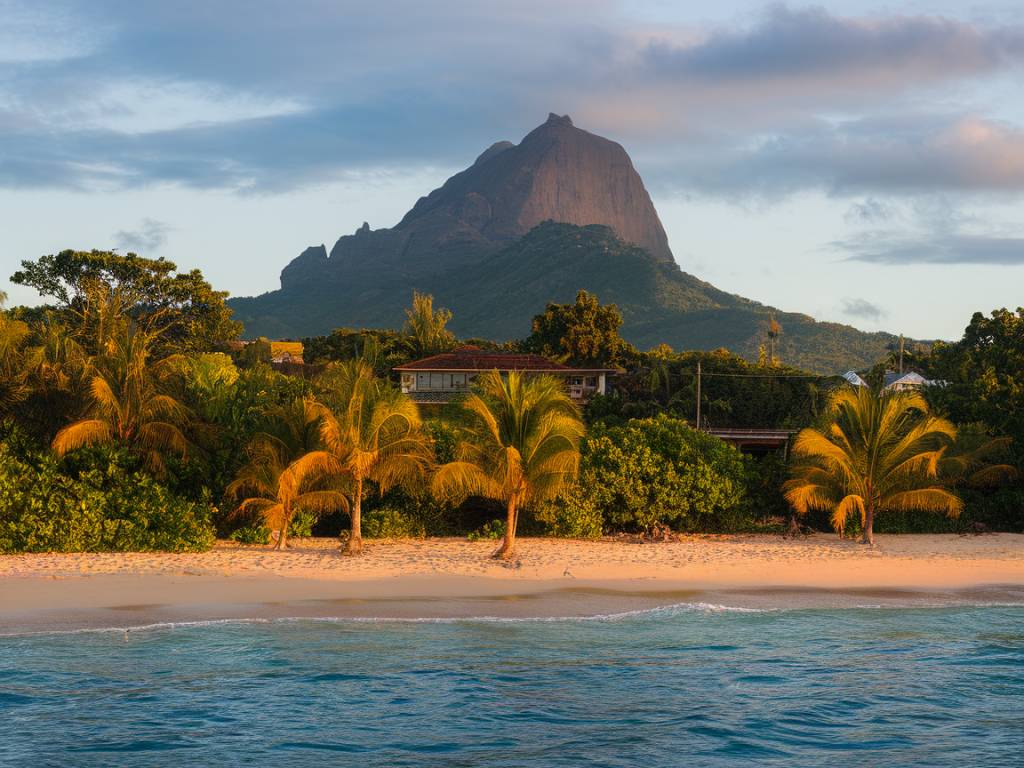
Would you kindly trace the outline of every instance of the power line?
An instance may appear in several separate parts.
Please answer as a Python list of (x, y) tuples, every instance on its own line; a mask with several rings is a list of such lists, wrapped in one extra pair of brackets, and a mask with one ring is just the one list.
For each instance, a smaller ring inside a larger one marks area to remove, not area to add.
[[(796, 379), (813, 379), (818, 380), (837, 379), (842, 378), (839, 374), (831, 375), (797, 374), (751, 374), (729, 373), (701, 371), (699, 375), (706, 377), (710, 376), (732, 378), (752, 378), (775, 379), (783, 379), (787, 378)], [(697, 376), (698, 373), (694, 371), (680, 371), (677, 375)]]

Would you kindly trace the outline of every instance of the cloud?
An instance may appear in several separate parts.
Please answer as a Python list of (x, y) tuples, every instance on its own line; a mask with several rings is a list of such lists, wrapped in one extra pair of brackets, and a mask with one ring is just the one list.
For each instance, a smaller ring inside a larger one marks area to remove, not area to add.
[(833, 195), (892, 193), (911, 195), (941, 191), (1024, 192), (1024, 131), (1013, 125), (973, 116), (963, 117), (918, 113), (897, 118), (868, 118), (836, 123), (820, 122), (798, 134), (776, 135), (746, 146), (720, 147), (717, 152), (696, 152), (681, 158), (673, 172), (679, 182), (713, 194), (781, 194), (806, 189), (819, 189)]
[(895, 233), (870, 233), (856, 239), (834, 242), (832, 246), (849, 253), (848, 260), (887, 265), (929, 264), (938, 265), (977, 265), (1024, 266), (1024, 238), (970, 234), (906, 235)]
[[(1024, 190), (1024, 141), (1021, 129), (979, 113), (930, 113), (937, 86), (1009, 73), (1024, 62), (1024, 30), (936, 16), (840, 16), (823, 10), (777, 7), (726, 28), (632, 23), (615, 2), (412, 2), (367, 7), (362, 3), (265, 2), (257, 14), (243, 1), (152, 3), (103, 0), (38, 4), (0, 0), (0, 8), (17, 10), (16, 40), (0, 63), (0, 187), (127, 188), (164, 183), (271, 193), (376, 169), (458, 167), (497, 139), (517, 139), (551, 111), (572, 113), (579, 125), (624, 141), (655, 185), (708, 195), (778, 194), (811, 188), (847, 195), (927, 189)], [(73, 43), (49, 53), (50, 28), (76, 30)]]
[(847, 298), (842, 301), (841, 312), (845, 315), (861, 319), (877, 321), (883, 318), (888, 313), (881, 308), (868, 300), (861, 298)]
[(744, 30), (727, 29), (715, 31), (696, 44), (676, 46), (663, 42), (651, 43), (646, 55), (650, 70), (664, 76), (721, 81), (830, 78), (834, 85), (858, 83), (877, 88), (895, 80), (938, 80), (995, 70), (1024, 56), (1024, 31), (1018, 28), (987, 30), (966, 22), (935, 16), (902, 16), (856, 18), (836, 16), (821, 8), (795, 9), (780, 5), (769, 8), (757, 24)]
[(168, 233), (171, 229), (168, 224), (151, 218), (145, 218), (140, 224), (139, 228), (135, 230), (122, 230), (115, 233), (112, 238), (118, 248), (126, 251), (144, 255), (151, 253), (160, 249), (166, 242)]
[(883, 222), (894, 218), (896, 213), (891, 206), (874, 198), (868, 198), (860, 202), (851, 204), (844, 216), (847, 222), (858, 224)]

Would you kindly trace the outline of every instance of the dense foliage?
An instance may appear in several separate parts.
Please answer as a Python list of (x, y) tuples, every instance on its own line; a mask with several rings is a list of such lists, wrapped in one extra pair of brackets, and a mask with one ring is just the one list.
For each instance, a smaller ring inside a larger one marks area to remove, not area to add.
[(62, 462), (48, 453), (32, 450), (17, 451), (9, 434), (0, 445), (0, 552), (89, 551), (201, 551), (210, 547), (214, 540), (213, 518), (217, 510), (207, 501), (192, 501), (175, 494), (142, 471), (136, 459), (124, 451), (102, 449), (80, 454), (74, 462)]
[(684, 421), (661, 415), (653, 418), (631, 421), (621, 426), (594, 429), (585, 441), (582, 454), (579, 482), (539, 514), (558, 535), (595, 536), (603, 530), (649, 531), (659, 524), (678, 530), (738, 530), (749, 515), (745, 502), (747, 473), (744, 457), (733, 447), (711, 435), (691, 429)]
[[(242, 542), (287, 545), (288, 536), (337, 535), (348, 528), (348, 548), (355, 553), (366, 537), (444, 535), (505, 536), (503, 555), (512, 556), (516, 531), (580, 537), (664, 530), (718, 532), (778, 527), (791, 510), (779, 489), (788, 471), (782, 454), (746, 457), (716, 438), (691, 428), (699, 401), (703, 426), (797, 429), (815, 426), (834, 436), (834, 402), (845, 383), (785, 365), (791, 321), (764, 324), (765, 352), (756, 364), (724, 350), (678, 353), (663, 344), (643, 353), (621, 339), (619, 310), (580, 290), (574, 303), (551, 303), (535, 319), (531, 336), (500, 348), (534, 351), (578, 365), (620, 367), (608, 395), (593, 399), (581, 415), (557, 380), (483, 375), (470, 395), (439, 413), (422, 414), (394, 383), (393, 366), (464, 342), (498, 349), (494, 342), (456, 339), (448, 330), (451, 314), (417, 293), (402, 331), (343, 330), (305, 341), (305, 360), (285, 375), (268, 364), (271, 344), (230, 345), (238, 331), (222, 299), (197, 272), (178, 274), (170, 262), (102, 252), (67, 252), (24, 263), (16, 281), (35, 287), (55, 303), (49, 307), (0, 311), (0, 416), (17, 425), (0, 435), (0, 551), (203, 549), (216, 532)], [(935, 490), (963, 499), (966, 511), (958, 522), (923, 513), (937, 493), (880, 505), (879, 530), (963, 530), (976, 523), (1010, 531), (1024, 528), (1024, 417), (1024, 310), (975, 316), (961, 341), (926, 349), (914, 344), (903, 350), (905, 362), (946, 383), (923, 391), (932, 412), (956, 425), (957, 440), (924, 449), (911, 464), (929, 466)], [(804, 522), (823, 529), (849, 492), (821, 513), (806, 503)], [(861, 530), (860, 507), (843, 506), (846, 530)], [(803, 469), (814, 463), (804, 438), (797, 445)], [(601, 233), (585, 227), (576, 246)], [(924, 414), (923, 400), (912, 407), (915, 420)], [(881, 379), (887, 359), (868, 378)]]

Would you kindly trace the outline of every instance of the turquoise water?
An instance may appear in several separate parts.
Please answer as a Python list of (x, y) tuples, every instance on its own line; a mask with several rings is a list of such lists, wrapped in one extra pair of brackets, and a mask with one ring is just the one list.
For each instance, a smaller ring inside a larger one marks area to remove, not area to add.
[(735, 765), (826, 766), (1021, 766), (1024, 747), (1024, 607), (808, 610), (751, 612), (700, 606), (679, 607), (588, 620), (292, 621), (182, 625), (121, 632), (99, 631), (0, 638), (0, 765), (164, 766), (174, 765), (533, 766), (720, 766)]

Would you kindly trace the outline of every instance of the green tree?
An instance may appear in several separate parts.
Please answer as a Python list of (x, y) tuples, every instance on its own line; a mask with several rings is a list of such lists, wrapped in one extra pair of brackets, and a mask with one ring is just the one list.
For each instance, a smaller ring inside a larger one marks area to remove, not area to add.
[(0, 291), (0, 416), (10, 413), (12, 409), (27, 398), (31, 391), (28, 381), (28, 364), (26, 352), (26, 346), (30, 333), (29, 327), (25, 322), (9, 317), (3, 308), (6, 298), (4, 293)]
[(518, 515), (521, 508), (552, 498), (577, 476), (579, 462), (579, 444), (585, 430), (575, 406), (565, 392), (562, 382), (549, 376), (526, 377), (515, 371), (503, 376), (494, 370), (478, 376), (474, 391), (461, 403), (456, 460), (443, 465), (436, 473), (433, 484), (437, 495), (455, 499), (474, 495), (498, 501), (506, 507), (507, 517), (505, 539), (496, 556), (506, 559), (514, 557)]
[(409, 337), (413, 353), (418, 357), (433, 355), (450, 349), (455, 344), (455, 336), (445, 328), (453, 314), (447, 309), (433, 310), (433, 296), (414, 291), (411, 308), (405, 310), (407, 319), (404, 328), (404, 333)]
[(921, 395), (912, 391), (879, 393), (866, 387), (843, 387), (832, 394), (826, 412), (826, 422), (821, 429), (809, 428), (802, 430), (794, 441), (791, 477), (783, 486), (785, 497), (797, 513), (802, 515), (813, 509), (830, 512), (834, 526), (841, 534), (850, 516), (859, 516), (863, 526), (863, 542), (874, 545), (873, 528), (875, 518), (879, 513), (916, 510), (944, 513), (951, 517), (959, 516), (963, 506), (961, 500), (944, 485), (939, 473), (940, 462), (957, 435), (953, 423), (930, 414), (927, 403)]
[(619, 330), (622, 324), (622, 317), (616, 305), (601, 305), (596, 297), (584, 290), (579, 290), (574, 304), (549, 303), (543, 313), (534, 317), (531, 334), (523, 343), (525, 348), (533, 352), (579, 366), (608, 366), (620, 364), (626, 356), (635, 351), (620, 337)]
[(736, 449), (717, 438), (689, 427), (685, 421), (661, 414), (653, 418), (633, 420), (623, 425), (607, 429), (597, 428), (584, 443), (579, 482), (568, 495), (582, 509), (592, 507), (602, 510), (608, 528), (647, 531), (659, 524), (679, 529), (719, 530), (737, 527), (736, 519), (744, 513), (745, 475), (744, 459)]
[(362, 507), (368, 482), (374, 482), (381, 494), (396, 486), (411, 490), (424, 484), (432, 463), (431, 440), (422, 427), (416, 404), (387, 382), (376, 378), (371, 367), (360, 359), (328, 367), (319, 382), (324, 390), (321, 418), (321, 438), (326, 449), (335, 459), (340, 470), (349, 480), (347, 491), (350, 495), (351, 525), (345, 552), (354, 555), (362, 552)]
[(132, 254), (123, 255), (107, 251), (80, 251), (66, 250), (54, 255), (46, 255), (35, 261), (26, 260), (11, 279), (14, 283), (33, 287), (44, 297), (53, 300), (63, 322), (80, 336), (83, 344), (92, 355), (98, 353), (107, 340), (121, 330), (120, 323), (129, 318), (153, 336), (158, 353), (206, 351), (220, 347), (237, 338), (241, 332), (241, 325), (231, 319), (231, 311), (225, 304), (226, 293), (213, 290), (199, 270), (178, 273), (175, 263), (162, 259), (148, 259)]
[(130, 328), (124, 335), (110, 343), (107, 350), (93, 361), (90, 367), (89, 384), (90, 403), (86, 417), (60, 429), (53, 441), (53, 448), (60, 456), (84, 446), (115, 443), (125, 445), (142, 458), (147, 469), (158, 477), (166, 474), (164, 453), (185, 456), (189, 444), (181, 429), (189, 416), (186, 408), (166, 391), (165, 378), (170, 372), (172, 360), (151, 362), (151, 338), (139, 329)]
[(274, 406), (266, 411), (266, 429), (253, 437), (246, 449), (248, 460), (227, 489), (227, 495), (241, 500), (237, 510), (240, 515), (258, 514), (267, 526), (277, 532), (276, 550), (286, 548), (289, 525), (299, 510), (320, 514), (349, 509), (348, 500), (338, 485), (342, 470), (334, 457), (320, 449), (321, 407), (310, 399), (297, 399), (286, 405)]

